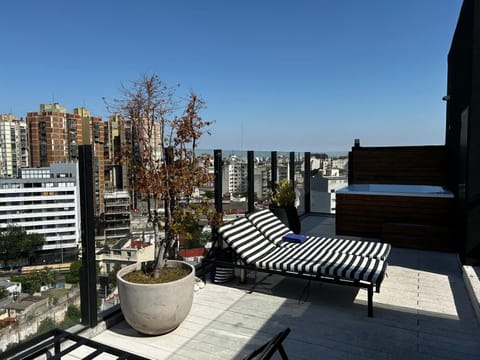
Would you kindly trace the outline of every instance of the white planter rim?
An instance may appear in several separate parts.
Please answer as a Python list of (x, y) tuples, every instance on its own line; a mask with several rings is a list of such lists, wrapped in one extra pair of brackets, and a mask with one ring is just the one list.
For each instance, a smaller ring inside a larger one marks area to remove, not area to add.
[[(136, 270), (140, 270), (143, 263), (139, 262), (127, 266), (121, 269), (117, 273), (117, 279), (120, 278), (124, 282), (136, 286), (142, 287), (156, 285), (174, 284), (174, 283), (182, 281), (183, 278), (165, 283), (141, 284), (142, 283), (129, 282), (122, 277), (127, 274)], [(167, 260), (167, 267), (183, 267), (191, 271), (186, 275), (188, 276), (191, 272), (195, 272), (195, 268), (190, 264), (184, 261), (176, 260)], [(180, 266), (168, 266), (168, 264), (175, 264)]]

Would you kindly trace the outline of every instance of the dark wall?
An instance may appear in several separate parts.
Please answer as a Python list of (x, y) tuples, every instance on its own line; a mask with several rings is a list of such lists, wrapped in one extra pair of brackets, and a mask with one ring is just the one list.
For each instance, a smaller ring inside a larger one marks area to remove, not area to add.
[(446, 146), (412, 146), (390, 147), (366, 147), (354, 146), (349, 155), (349, 184), (373, 183), (390, 184), (438, 185), (445, 186), (448, 184), (448, 176), (447, 155)]
[(447, 113), (446, 124), (446, 144), (448, 151), (449, 167), (449, 180), (452, 190), (458, 197), (457, 222), (457, 230), (464, 246), (461, 252), (462, 259), (465, 263), (480, 264), (480, 168), (479, 164), (480, 154), (480, 2), (475, 0), (464, 0), (448, 57)]

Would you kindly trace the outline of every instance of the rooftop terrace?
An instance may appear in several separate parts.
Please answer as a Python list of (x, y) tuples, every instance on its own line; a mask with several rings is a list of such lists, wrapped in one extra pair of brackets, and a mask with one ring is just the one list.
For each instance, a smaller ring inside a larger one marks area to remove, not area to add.
[[(394, 248), (389, 257), (388, 277), (383, 282), (381, 292), (374, 295), (374, 318), (366, 317), (366, 290), (288, 278), (272, 275), (248, 273), (247, 284), (239, 284), (238, 278), (225, 285), (208, 283), (195, 293), (193, 307), (188, 317), (177, 329), (166, 335), (150, 337), (139, 334), (123, 320), (104, 331), (100, 331), (91, 339), (151, 359), (240, 359), (288, 326), (292, 330), (283, 345), (290, 359), (391, 359), (401, 358), (420, 359), (478, 359), (480, 352), (480, 328), (462, 276), (462, 268), (457, 254)], [(335, 217), (308, 216), (301, 221), (303, 230), (311, 234), (333, 232)], [(70, 359), (83, 358), (92, 350), (82, 346), (73, 353)]]
[[(480, 265), (480, 169), (477, 165), (480, 154), (480, 86), (480, 6), (477, 0), (464, 0), (448, 57), (448, 79), (446, 100), (446, 138), (444, 146), (431, 146), (363, 148), (357, 140), (349, 155), (348, 184), (404, 184), (445, 186), (454, 193), (455, 204), (446, 224), (435, 213), (435, 207), (427, 212), (436, 223), (420, 223), (397, 219), (395, 224), (385, 222), (380, 210), (380, 225), (386, 225), (379, 237), (392, 236), (392, 225), (397, 240), (405, 241), (405, 233), (410, 237), (410, 245), (420, 246), (421, 250), (393, 247), (388, 260), (388, 277), (383, 281), (381, 292), (374, 296), (374, 318), (367, 317), (367, 290), (289, 278), (250, 273), (246, 284), (239, 284), (238, 280), (222, 285), (208, 283), (194, 294), (193, 308), (185, 321), (175, 330), (163, 336), (149, 337), (138, 334), (122, 318), (118, 307), (106, 321), (97, 324), (97, 298), (93, 216), (92, 149), (84, 145), (79, 147), (82, 197), (82, 259), (85, 271), (80, 283), (82, 324), (91, 327), (83, 334), (104, 345), (96, 359), (110, 359), (111, 348), (125, 351), (122, 358), (129, 358), (127, 352), (151, 359), (239, 359), (288, 326), (292, 330), (283, 344), (290, 359), (478, 359), (480, 355), (478, 307), (480, 292), (477, 269), (461, 264)], [(312, 210), (310, 153), (305, 153), (302, 176), (304, 201), (299, 204), (305, 216), (302, 222), (303, 232), (311, 234), (335, 234), (335, 218), (308, 215)], [(248, 212), (254, 211), (254, 152), (247, 153)], [(215, 151), (215, 204), (218, 211), (222, 205), (221, 151)], [(443, 248), (453, 252), (428, 251), (438, 244), (438, 236), (428, 225), (439, 225), (446, 227), (442, 233), (448, 241)], [(93, 358), (93, 349), (83, 344), (63, 359), (78, 359)], [(430, 235), (419, 245), (416, 232), (408, 232), (417, 225), (423, 225)], [(272, 152), (271, 185), (277, 182), (276, 152)], [(288, 179), (295, 180), (295, 153), (290, 154)]]

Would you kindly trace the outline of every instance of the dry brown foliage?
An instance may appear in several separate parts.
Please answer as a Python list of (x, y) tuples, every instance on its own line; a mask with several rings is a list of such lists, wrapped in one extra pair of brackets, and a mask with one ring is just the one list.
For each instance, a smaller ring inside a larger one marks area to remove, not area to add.
[[(197, 154), (199, 139), (206, 134), (210, 134), (209, 128), (212, 122), (205, 120), (199, 115), (206, 102), (191, 91), (187, 98), (177, 98), (176, 93), (178, 86), (172, 87), (165, 85), (156, 74), (142, 76), (139, 80), (131, 82), (129, 86), (122, 85), (121, 90), (122, 96), (106, 106), (113, 112), (121, 115), (128, 125), (130, 131), (131, 141), (122, 151), (121, 162), (128, 164), (129, 172), (130, 188), (149, 202), (149, 219), (153, 224), (156, 248), (156, 277), (160, 272), (171, 249), (175, 243), (178, 234), (185, 230), (183, 225), (186, 219), (198, 221), (202, 215), (207, 217), (211, 225), (217, 225), (221, 218), (214, 210), (212, 204), (206, 200), (192, 198), (195, 190), (212, 182), (214, 175), (208, 172), (210, 158)], [(160, 237), (160, 229), (164, 229), (165, 237)], [(160, 209), (165, 209), (165, 213), (161, 214)]]

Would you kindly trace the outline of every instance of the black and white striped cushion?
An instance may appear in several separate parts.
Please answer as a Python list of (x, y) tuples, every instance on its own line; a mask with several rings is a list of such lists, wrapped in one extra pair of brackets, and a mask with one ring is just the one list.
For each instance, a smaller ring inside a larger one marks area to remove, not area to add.
[(349, 254), (382, 259), (386, 259), (391, 249), (391, 244), (372, 241), (363, 241), (339, 238), (324, 237), (308, 236), (304, 244), (307, 243), (314, 243), (318, 246), (328, 248), (332, 251)]
[(296, 244), (289, 243), (284, 241), (283, 238), (285, 235), (292, 232), (272, 211), (268, 209), (258, 211), (254, 212), (247, 215), (247, 217), (263, 234), (277, 246), (295, 246)]
[(266, 254), (276, 249), (276, 246), (269, 241), (260, 232), (247, 218), (243, 217), (234, 221), (221, 226), (218, 231), (221, 236), (244, 261), (249, 264), (264, 256)]
[(269, 256), (257, 262), (256, 266), (261, 269), (282, 271), (319, 276), (325, 276), (334, 278), (347, 279), (353, 281), (362, 281), (370, 283), (380, 283), (383, 279), (387, 265), (385, 261), (379, 259), (340, 253), (329, 253), (315, 260), (311, 259), (292, 258), (280, 252), (280, 254), (277, 253), (275, 259)]
[(264, 209), (250, 214), (247, 217), (263, 234), (277, 246), (288, 247), (303, 247), (315, 243), (315, 246), (321, 247), (326, 246), (328, 250), (335, 252), (357, 255), (382, 259), (386, 259), (389, 253), (391, 248), (390, 244), (370, 241), (362, 241), (338, 238), (332, 238), (312, 236), (307, 236), (307, 240), (301, 244), (287, 242), (282, 239), (285, 235), (293, 232), (285, 225), (284, 225), (272, 211), (268, 209)]
[(378, 283), (382, 281), (386, 268), (386, 262), (377, 258), (361, 256), (333, 251), (332, 248), (319, 246), (314, 241), (308, 242), (296, 247), (286, 247), (276, 246), (270, 241), (245, 217), (219, 227), (219, 233), (222, 237), (246, 263), (265, 270), (284, 271), (315, 276), (325, 276), (372, 283)]

